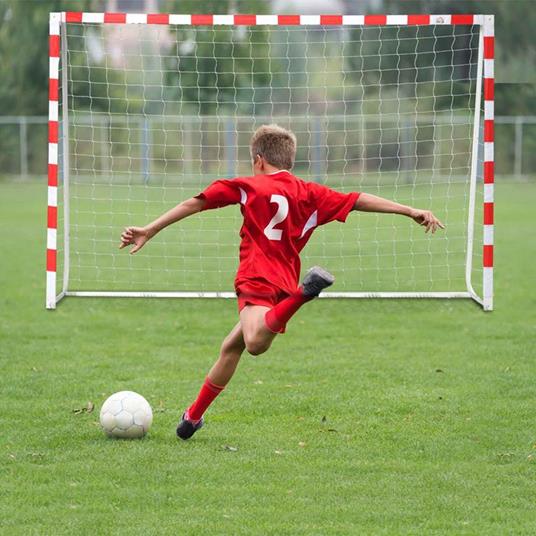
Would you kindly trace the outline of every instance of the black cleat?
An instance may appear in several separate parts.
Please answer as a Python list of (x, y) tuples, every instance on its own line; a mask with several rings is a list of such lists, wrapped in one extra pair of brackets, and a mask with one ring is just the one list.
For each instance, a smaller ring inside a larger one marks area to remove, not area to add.
[(203, 417), (195, 424), (190, 420), (186, 419), (186, 413), (184, 413), (181, 418), (181, 420), (178, 425), (176, 431), (177, 436), (183, 440), (187, 440), (198, 430), (203, 426), (204, 422)]
[(333, 284), (335, 280), (334, 276), (319, 266), (314, 266), (307, 271), (302, 283), (303, 294), (308, 297), (317, 297), (321, 291)]

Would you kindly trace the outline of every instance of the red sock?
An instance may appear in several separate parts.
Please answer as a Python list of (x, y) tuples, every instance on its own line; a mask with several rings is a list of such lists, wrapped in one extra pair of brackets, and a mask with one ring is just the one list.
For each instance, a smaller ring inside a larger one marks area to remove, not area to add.
[(265, 316), (265, 323), (269, 330), (275, 333), (281, 333), (290, 319), (304, 303), (310, 301), (314, 297), (308, 297), (304, 295), (301, 290), (283, 300), (267, 312)]
[(189, 420), (198, 421), (202, 418), (203, 414), (216, 397), (221, 393), (225, 386), (219, 386), (211, 382), (207, 376), (202, 386), (196, 399), (192, 405), (188, 409), (186, 413)]

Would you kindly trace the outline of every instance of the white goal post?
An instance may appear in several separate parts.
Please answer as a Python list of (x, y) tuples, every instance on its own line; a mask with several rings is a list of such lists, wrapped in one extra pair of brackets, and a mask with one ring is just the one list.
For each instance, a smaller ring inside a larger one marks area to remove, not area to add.
[(248, 140), (255, 127), (272, 122), (294, 130), (299, 146), (294, 173), (303, 179), (321, 182), (339, 191), (364, 191), (434, 211), (447, 227), (430, 238), (411, 222), (396, 216), (353, 213), (344, 225), (334, 223), (317, 230), (302, 256), (302, 265), (321, 264), (337, 275), (336, 289), (322, 297), (373, 298), (471, 298), (490, 311), (493, 305), (494, 119), (494, 18), (488, 15), (198, 15), (63, 12), (50, 14), (47, 252), (46, 307), (52, 310), (64, 296), (141, 297), (236, 297), (232, 289), (238, 258), (239, 208), (233, 207), (205, 212), (160, 233), (135, 257), (118, 250), (120, 232), (126, 225), (143, 225), (175, 204), (203, 190), (214, 179), (250, 175)]

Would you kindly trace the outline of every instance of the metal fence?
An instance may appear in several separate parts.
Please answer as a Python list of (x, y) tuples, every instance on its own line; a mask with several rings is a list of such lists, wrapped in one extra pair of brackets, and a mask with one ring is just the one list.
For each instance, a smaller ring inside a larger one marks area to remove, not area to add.
[[(0, 121), (0, 176), (8, 175), (21, 177), (42, 176), (46, 174), (47, 164), (47, 118), (38, 116), (1, 116)], [(536, 116), (497, 116), (495, 120), (495, 140), (496, 174), (509, 177), (525, 177), (536, 174)], [(169, 158), (166, 154), (151, 150), (152, 144), (159, 145), (154, 140), (158, 127), (157, 122), (170, 119), (154, 118), (144, 117), (113, 118), (117, 122), (122, 120), (142, 134), (140, 140), (135, 141), (142, 156), (139, 161), (141, 175), (148, 175), (153, 167), (157, 169), (160, 162)], [(237, 156), (242, 158), (242, 154), (235, 150), (237, 145), (247, 145), (247, 140), (237, 141), (237, 137), (242, 129), (230, 128), (224, 120), (220, 127), (223, 135), (218, 137), (218, 155), (211, 156), (226, 162), (224, 167), (231, 176), (236, 169)], [(84, 165), (89, 166), (98, 166), (98, 173), (105, 173), (110, 164), (110, 139), (106, 137), (105, 132), (102, 128), (85, 134), (84, 138), (92, 135), (90, 158)], [(312, 152), (305, 156), (313, 161), (313, 168), (317, 167), (319, 174), (322, 170), (324, 156), (321, 147), (325, 142), (325, 134), (319, 134), (325, 125), (337, 125), (339, 118), (322, 117), (322, 125), (310, 129)], [(200, 117), (195, 118), (181, 118), (180, 132), (186, 152), (193, 142), (198, 148), (204, 143), (200, 140), (190, 141), (200, 135)], [(191, 154), (184, 159), (185, 165), (192, 165), (195, 159)], [(207, 159), (208, 151), (201, 150), (197, 159)], [(125, 145), (134, 142), (130, 138), (116, 142)], [(173, 169), (172, 165), (168, 168), (173, 171), (188, 173), (188, 169)], [(206, 143), (208, 149), (215, 147), (208, 137)], [(218, 118), (207, 117), (205, 121), (222, 121)], [(336, 137), (340, 129), (333, 127), (334, 133), (328, 133)], [(84, 121), (80, 120), (79, 127), (83, 128)], [(463, 118), (461, 124), (467, 123)]]

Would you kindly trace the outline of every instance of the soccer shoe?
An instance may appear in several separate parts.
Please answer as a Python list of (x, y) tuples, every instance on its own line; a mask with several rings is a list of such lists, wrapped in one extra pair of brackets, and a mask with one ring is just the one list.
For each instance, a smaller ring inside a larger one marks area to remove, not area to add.
[(203, 426), (204, 422), (203, 417), (195, 424), (190, 420), (186, 419), (186, 411), (182, 416), (180, 421), (177, 427), (176, 432), (177, 436), (183, 440), (187, 440), (198, 430)]
[(301, 285), (303, 293), (306, 297), (317, 297), (322, 290), (332, 285), (335, 279), (334, 276), (324, 269), (318, 266), (314, 266), (308, 270)]

